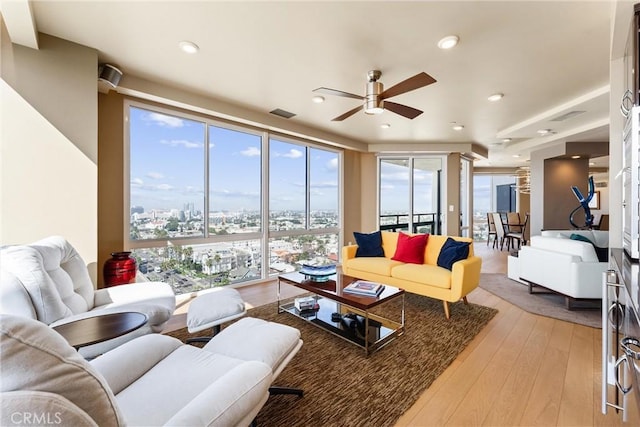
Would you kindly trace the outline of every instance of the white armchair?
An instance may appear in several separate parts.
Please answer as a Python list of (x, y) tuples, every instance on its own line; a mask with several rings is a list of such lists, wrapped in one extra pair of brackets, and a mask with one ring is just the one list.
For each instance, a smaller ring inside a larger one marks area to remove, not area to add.
[(68, 241), (61, 237), (53, 236), (28, 245), (5, 246), (0, 251), (0, 313), (17, 315), (38, 320), (52, 327), (84, 318), (113, 312), (136, 311), (148, 315), (148, 321), (146, 325), (126, 335), (101, 343), (82, 348), (81, 353), (90, 359), (135, 337), (154, 332), (160, 332), (175, 310), (175, 296), (169, 284), (158, 282), (136, 283), (95, 290), (88, 273), (85, 263)]
[[(29, 425), (154, 426), (166, 425), (179, 426), (248, 426), (269, 397), (269, 388), (274, 377), (273, 368), (259, 359), (245, 360), (183, 344), (179, 340), (164, 335), (154, 334), (139, 337), (88, 362), (81, 357), (62, 337), (41, 322), (17, 316), (0, 315), (0, 356), (2, 360), (0, 388), (0, 426)], [(299, 331), (287, 326), (262, 321), (273, 341), (265, 352), (270, 352), (281, 362), (290, 358), (300, 347)], [(225, 330), (219, 336), (235, 335), (235, 342), (246, 341), (243, 331), (232, 333)], [(38, 415), (40, 421), (24, 418)]]
[(529, 283), (531, 292), (532, 285), (538, 285), (567, 296), (567, 307), (572, 308), (572, 300), (583, 299), (601, 299), (602, 293), (602, 273), (608, 269), (608, 262), (599, 260), (594, 244), (584, 241), (569, 239), (571, 234), (577, 234), (585, 237), (596, 244), (599, 248), (606, 249), (608, 242), (608, 232), (602, 232), (586, 230), (580, 230), (554, 231), (543, 231), (542, 236), (532, 236), (529, 246), (524, 246), (519, 250), (518, 260), (521, 279)]

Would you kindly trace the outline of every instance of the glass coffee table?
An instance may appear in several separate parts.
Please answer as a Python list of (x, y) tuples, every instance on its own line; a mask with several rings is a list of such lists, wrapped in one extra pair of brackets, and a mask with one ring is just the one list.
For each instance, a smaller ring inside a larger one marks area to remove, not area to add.
[[(344, 287), (358, 279), (338, 273), (323, 281), (315, 281), (300, 273), (296, 272), (278, 275), (278, 313), (287, 312), (307, 321), (364, 349), (367, 355), (377, 350), (404, 333), (405, 314), (404, 309), (405, 290), (386, 285), (379, 296), (364, 296), (343, 292)], [(314, 301), (312, 309), (298, 310), (295, 304), (296, 298), (281, 299), (281, 283), (285, 283), (310, 292)], [(397, 307), (397, 317), (379, 313), (380, 306), (395, 300)]]

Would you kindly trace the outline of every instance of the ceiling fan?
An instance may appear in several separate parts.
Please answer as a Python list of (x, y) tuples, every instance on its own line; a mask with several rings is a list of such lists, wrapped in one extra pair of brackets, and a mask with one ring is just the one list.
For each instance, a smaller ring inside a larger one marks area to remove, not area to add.
[(313, 90), (313, 92), (362, 100), (363, 104), (331, 120), (334, 121), (341, 121), (353, 115), (359, 111), (364, 110), (366, 114), (380, 114), (386, 109), (409, 119), (413, 119), (423, 113), (423, 111), (404, 105), (388, 101), (387, 99), (431, 84), (437, 82), (434, 78), (424, 72), (418, 74), (405, 80), (400, 82), (386, 90), (383, 90), (383, 84), (378, 81), (382, 74), (380, 70), (372, 70), (367, 73), (368, 81), (366, 88), (366, 95), (362, 96), (334, 89), (322, 87)]

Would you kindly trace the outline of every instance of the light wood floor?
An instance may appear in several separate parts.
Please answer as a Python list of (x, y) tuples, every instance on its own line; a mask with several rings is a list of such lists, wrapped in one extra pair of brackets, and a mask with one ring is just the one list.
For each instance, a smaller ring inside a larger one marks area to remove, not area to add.
[[(640, 417), (636, 411), (630, 414), (630, 422), (623, 424), (620, 416), (611, 411), (603, 416), (600, 409), (601, 381), (601, 330), (531, 314), (479, 288), (467, 296), (470, 302), (496, 308), (500, 311), (439, 378), (426, 390), (416, 402), (398, 421), (397, 426), (473, 426), (477, 425), (500, 426), (593, 426), (640, 425)], [(483, 258), (482, 272), (506, 274), (507, 251), (494, 250), (479, 242), (474, 245), (475, 253)], [(256, 306), (274, 301), (276, 297), (275, 282), (242, 288), (240, 292), (247, 303)], [(179, 307), (168, 328), (184, 327), (187, 302)], [(291, 288), (283, 291), (293, 295), (295, 290)]]

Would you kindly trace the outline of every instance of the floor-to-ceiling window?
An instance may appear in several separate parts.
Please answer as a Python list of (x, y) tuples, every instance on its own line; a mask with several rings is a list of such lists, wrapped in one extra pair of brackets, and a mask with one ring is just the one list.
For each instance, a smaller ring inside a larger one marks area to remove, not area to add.
[(219, 122), (208, 118), (132, 102), (126, 102), (125, 111), (128, 124), (129, 174), (127, 213), (129, 220), (129, 246), (138, 261), (139, 273), (151, 280), (160, 280), (170, 283), (178, 294), (221, 285), (254, 282), (277, 272), (297, 270), (304, 263), (319, 264), (337, 261), (340, 224), (341, 153), (303, 140), (291, 140), (274, 136), (263, 130)]
[(380, 230), (403, 231), (438, 234), (440, 230), (440, 176), (443, 162), (441, 157), (392, 157), (379, 159), (379, 226)]
[(269, 267), (271, 273), (293, 271), (303, 264), (321, 265), (337, 262), (339, 249), (339, 189), (340, 175), (339, 170), (340, 158), (338, 152), (311, 146), (302, 145), (298, 142), (272, 137), (269, 141), (269, 249)]
[(471, 237), (472, 224), (473, 216), (471, 215), (473, 202), (471, 195), (473, 190), (472, 187), (472, 161), (465, 157), (461, 157), (460, 172), (460, 208), (461, 236), (466, 237)]
[(488, 174), (474, 173), (473, 178), (473, 240), (486, 241), (488, 236), (488, 224), (487, 213), (492, 212), (498, 212), (498, 199), (502, 199), (497, 189), (501, 186), (508, 188), (515, 186), (515, 179), (514, 175), (500, 174)]

